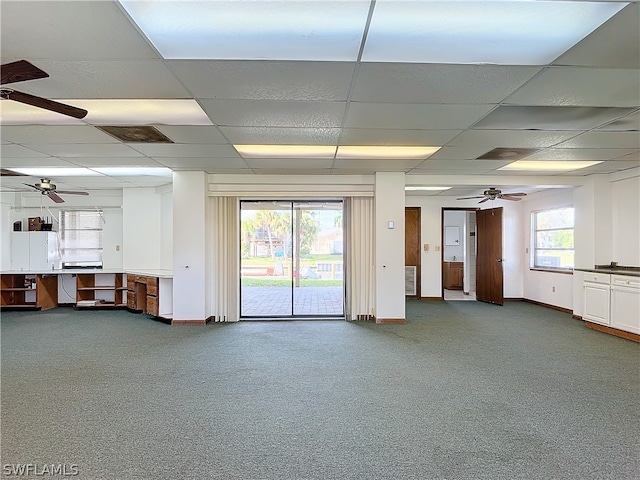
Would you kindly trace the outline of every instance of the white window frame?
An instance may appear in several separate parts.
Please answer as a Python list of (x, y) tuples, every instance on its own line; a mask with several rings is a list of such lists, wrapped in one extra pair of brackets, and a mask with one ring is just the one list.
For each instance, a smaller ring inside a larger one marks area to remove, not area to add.
[[(536, 254), (539, 252), (548, 250), (551, 251), (570, 251), (573, 253), (574, 263), (575, 265), (575, 236), (573, 248), (546, 248), (537, 246), (537, 232), (546, 232), (571, 230), (575, 233), (575, 209), (573, 205), (565, 205), (565, 206), (549, 208), (541, 210), (532, 211), (531, 216), (531, 238), (530, 261), (530, 268), (536, 270), (544, 270), (562, 272), (573, 272), (574, 264), (569, 267), (565, 266), (543, 265), (535, 262), (542, 256)], [(571, 225), (549, 228), (538, 228), (537, 223), (538, 215), (564, 209), (572, 209), (574, 213), (573, 218), (573, 225)]]
[[(72, 210), (61, 210), (59, 223), (60, 227), (60, 240), (62, 259), (62, 268), (102, 268), (103, 264), (103, 226), (104, 220), (103, 211), (99, 209), (74, 209)], [(98, 244), (85, 245), (81, 246), (67, 247), (67, 231), (94, 231), (99, 232), (99, 240)], [(71, 228), (67, 226), (67, 216), (72, 215), (78, 213), (91, 213), (100, 218), (100, 228), (90, 227)], [(78, 260), (76, 256), (69, 255), (71, 251), (76, 251), (78, 250), (95, 250), (96, 255), (92, 255), (93, 260)]]

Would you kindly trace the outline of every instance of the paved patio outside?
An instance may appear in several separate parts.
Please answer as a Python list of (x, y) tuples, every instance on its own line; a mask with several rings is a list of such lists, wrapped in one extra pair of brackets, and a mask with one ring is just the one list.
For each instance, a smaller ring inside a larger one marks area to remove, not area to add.
[[(279, 287), (270, 286), (260, 287), (246, 287), (241, 288), (241, 317), (270, 317), (274, 316), (287, 317), (292, 316), (291, 306), (292, 290), (291, 286)], [(293, 290), (294, 301), (293, 305), (294, 309), (293, 314), (297, 316), (326, 316), (344, 315), (343, 303), (344, 299), (343, 286), (328, 286), (326, 287), (298, 287)]]

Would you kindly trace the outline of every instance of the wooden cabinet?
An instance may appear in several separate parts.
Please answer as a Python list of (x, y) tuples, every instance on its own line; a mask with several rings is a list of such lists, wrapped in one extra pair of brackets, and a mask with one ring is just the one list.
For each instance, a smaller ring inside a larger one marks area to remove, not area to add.
[(1, 298), (0, 305), (3, 309), (34, 309), (45, 310), (53, 308), (57, 306), (58, 294), (58, 281), (56, 275), (27, 274), (2, 274), (0, 282), (0, 294)]
[(139, 275), (130, 275), (130, 279), (127, 284), (127, 304), (128, 308), (137, 312), (150, 314), (155, 316), (159, 316), (158, 289), (158, 277)]
[(83, 308), (108, 307), (115, 307), (122, 308), (127, 306), (125, 296), (127, 288), (126, 278), (127, 274), (117, 273), (113, 274), (103, 273), (89, 273), (85, 274), (77, 274), (76, 279), (76, 306)]
[(443, 283), (443, 287), (446, 289), (456, 290), (460, 290), (463, 288), (464, 266), (464, 262), (444, 262)]

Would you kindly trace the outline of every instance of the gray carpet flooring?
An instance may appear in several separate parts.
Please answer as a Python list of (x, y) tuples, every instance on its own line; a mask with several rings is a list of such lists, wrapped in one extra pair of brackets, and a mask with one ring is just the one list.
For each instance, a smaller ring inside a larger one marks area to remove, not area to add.
[(3, 312), (1, 324), (2, 477), (15, 464), (76, 466), (79, 479), (359, 479), (640, 479), (640, 345), (586, 328), (568, 314), (521, 302), (509, 302), (503, 307), (471, 302), (419, 302), (407, 302), (407, 325), (382, 325), (336, 321), (247, 322), (176, 328), (126, 311), (78, 311), (64, 307), (44, 312)]

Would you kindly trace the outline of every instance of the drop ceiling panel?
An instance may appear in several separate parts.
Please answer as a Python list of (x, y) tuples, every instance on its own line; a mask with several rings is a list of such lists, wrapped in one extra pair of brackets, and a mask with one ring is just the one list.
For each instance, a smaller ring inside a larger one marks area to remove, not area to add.
[(107, 99), (135, 99), (162, 98), (173, 99), (190, 98), (189, 92), (180, 83), (162, 60), (142, 60), (78, 61), (38, 61), (33, 63), (51, 75), (47, 78), (28, 82), (21, 89), (26, 92), (50, 98)]
[(234, 144), (253, 145), (258, 144), (265, 145), (337, 145), (340, 134), (340, 128), (297, 128), (275, 127), (219, 127), (230, 143)]
[(594, 149), (572, 148), (549, 148), (525, 157), (527, 161), (532, 160), (608, 160), (633, 153), (635, 150), (625, 149)]
[(637, 69), (613, 69), (578, 67), (549, 67), (506, 99), (504, 103), (520, 105), (578, 106), (625, 107), (638, 107), (640, 103), (640, 77)]
[(365, 63), (360, 66), (351, 99), (360, 102), (417, 103), (435, 103), (478, 104), (498, 103), (540, 71), (540, 67), (524, 67), (489, 65), (408, 64), (386, 63)]
[(629, 114), (635, 109), (629, 108), (582, 107), (556, 106), (524, 106), (504, 105), (497, 108), (473, 126), (474, 129), (513, 130), (580, 130), (591, 129)]
[(116, 143), (114, 144), (33, 144), (32, 148), (42, 153), (63, 158), (68, 157), (82, 158), (87, 157), (141, 157), (140, 153), (126, 145)]
[(608, 67), (640, 68), (640, 30), (639, 26), (640, 12), (640, 3), (634, 3), (629, 5), (579, 43), (558, 58), (553, 63), (557, 65), (580, 65), (585, 66)]
[(60, 144), (73, 143), (77, 144), (110, 143), (118, 143), (118, 141), (112, 137), (91, 126), (83, 125), (74, 126), (58, 125), (36, 125), (14, 126), (8, 125), (2, 127), (1, 132), (3, 139), (14, 143), (27, 144)]
[(3, 62), (26, 58), (35, 61), (39, 59), (94, 60), (159, 58), (155, 52), (118, 7), (116, 2), (97, 1), (55, 1), (3, 1), (1, 20), (1, 45)]
[(75, 164), (89, 168), (104, 167), (162, 167), (163, 165), (150, 158), (143, 156), (137, 157), (91, 157), (75, 158), (71, 159)]
[(221, 133), (217, 126), (210, 125), (156, 125), (155, 127), (173, 141), (179, 144), (225, 144), (229, 143)]
[(623, 148), (636, 149), (640, 148), (640, 134), (636, 132), (597, 131), (590, 131), (574, 137), (555, 146), (558, 148)]
[(442, 160), (426, 159), (414, 172), (418, 170), (428, 172), (433, 172), (443, 170), (455, 172), (459, 174), (462, 173), (468, 174), (483, 173), (497, 169), (512, 162), (508, 160)]
[(0, 156), (4, 165), (5, 160), (11, 158), (36, 158), (45, 157), (49, 156), (49, 155), (39, 150), (40, 149), (36, 150), (19, 145), (13, 145), (11, 144), (7, 145), (2, 145), (0, 148)]
[(606, 125), (600, 127), (596, 130), (600, 131), (604, 130), (609, 131), (640, 131), (640, 111), (625, 116)]
[(195, 61), (184, 60), (168, 62), (178, 78), (194, 96), (203, 99), (248, 99), (271, 100), (302, 100), (345, 101), (348, 96), (355, 63), (347, 62), (293, 62), (271, 61)]
[(223, 157), (213, 158), (197, 158), (187, 157), (183, 158), (161, 157), (154, 159), (162, 165), (173, 168), (196, 170), (202, 169), (207, 170), (211, 168), (238, 169), (249, 168), (243, 158), (227, 158)]
[(639, 162), (640, 164), (640, 150), (636, 150), (635, 152), (630, 154), (619, 157), (614, 158), (613, 160), (620, 161), (632, 161)]
[(561, 131), (509, 130), (467, 130), (452, 140), (448, 145), (459, 147), (479, 147), (483, 146), (487, 147), (483, 154), (494, 148), (500, 147), (513, 148), (536, 148), (549, 147), (555, 145), (576, 135), (579, 132)]
[(340, 145), (385, 145), (408, 146), (437, 146), (446, 144), (463, 130), (406, 130), (384, 129), (344, 128), (340, 140)]
[(468, 127), (487, 114), (494, 107), (489, 105), (453, 105), (419, 104), (367, 103), (351, 103), (346, 118), (345, 126), (355, 128), (400, 129), (418, 130), (423, 129), (448, 130), (463, 129)]
[(410, 160), (406, 159), (391, 160), (347, 159), (336, 159), (333, 165), (334, 170), (339, 170), (344, 169), (355, 170), (362, 169), (368, 171), (391, 171), (404, 172), (416, 167), (418, 165), (424, 161), (421, 159)]
[(152, 157), (173, 157), (177, 158), (200, 157), (214, 158), (219, 157), (233, 157), (238, 155), (236, 151), (231, 145), (215, 145), (193, 144), (135, 144), (131, 143), (131, 148), (142, 154)]
[[(79, 166), (76, 162), (69, 161), (53, 157), (44, 157), (32, 158), (28, 157), (20, 158), (21, 157), (5, 158), (3, 155), (2, 162), (2, 168), (6, 168), (10, 169), (13, 168), (36, 167), (66, 167), (71, 168)], [(1, 181), (4, 185), (6, 177), (1, 177)]]
[(201, 100), (201, 104), (203, 109), (216, 125), (221, 126), (285, 127), (316, 128), (328, 128), (341, 126), (346, 104), (339, 102), (276, 101), (272, 100)]
[(587, 175), (594, 174), (602, 174), (613, 173), (618, 171), (622, 171), (627, 169), (636, 168), (640, 165), (640, 162), (630, 162), (610, 160), (590, 167), (587, 167), (578, 171), (570, 172), (565, 173), (564, 175), (571, 174)]
[[(258, 175), (328, 175), (333, 172), (329, 169), (316, 169), (302, 170), (294, 168), (288, 169), (270, 169), (253, 169), (252, 172)], [(222, 173), (232, 173), (230, 172), (219, 172)]]
[(332, 165), (333, 159), (266, 159), (250, 158), (245, 160), (247, 164), (250, 168), (257, 169), (273, 168), (274, 169), (294, 169), (298, 170), (315, 169), (329, 169)]

